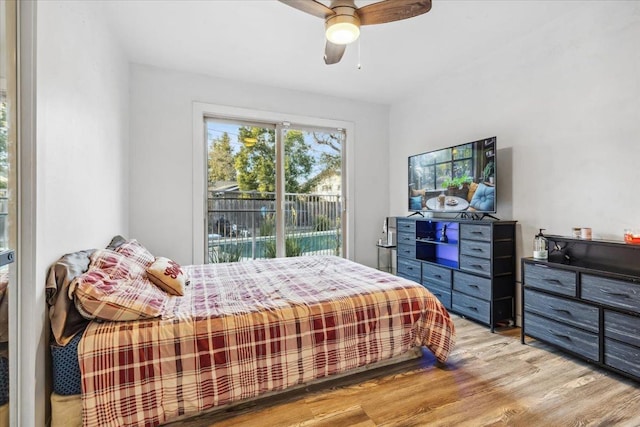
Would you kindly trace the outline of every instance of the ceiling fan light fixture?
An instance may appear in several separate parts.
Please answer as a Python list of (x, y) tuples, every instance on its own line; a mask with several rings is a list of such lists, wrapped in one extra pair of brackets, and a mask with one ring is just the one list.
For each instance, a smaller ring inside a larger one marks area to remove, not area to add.
[(325, 64), (329, 65), (338, 63), (341, 59), (347, 46), (358, 39), (361, 25), (375, 25), (407, 19), (430, 12), (433, 0), (367, 0), (367, 4), (360, 7), (356, 7), (356, 0), (277, 0), (282, 3), (325, 21), (325, 36), (327, 40), (325, 44), (324, 57)]
[(360, 31), (359, 27), (360, 23), (358, 17), (353, 15), (335, 15), (326, 20), (326, 36), (327, 40), (334, 44), (345, 45), (354, 42), (359, 37)]

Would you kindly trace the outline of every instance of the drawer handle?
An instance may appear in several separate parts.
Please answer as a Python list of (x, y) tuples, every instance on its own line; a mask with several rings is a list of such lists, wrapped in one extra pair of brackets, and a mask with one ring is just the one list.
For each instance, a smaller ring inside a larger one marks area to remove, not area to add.
[(442, 279), (442, 276), (440, 274), (437, 274), (433, 276), (438, 279)]
[(475, 284), (469, 284), (468, 286), (472, 288), (479, 289), (479, 286)]
[(473, 234), (478, 234), (482, 235), (483, 233), (484, 232), (480, 231), (475, 230), (470, 232)]
[(413, 267), (407, 267), (408, 270), (413, 270)]
[(559, 338), (563, 339), (567, 341), (572, 342), (572, 338), (566, 335), (556, 333), (553, 331), (549, 329), (547, 329), (549, 333)]
[(607, 295), (612, 296), (625, 298), (629, 298), (631, 297), (627, 294), (623, 293), (612, 292), (605, 289), (600, 289), (601, 292)]
[(567, 315), (572, 317), (572, 313), (568, 310), (564, 309), (560, 309), (552, 307), (550, 307), (551, 309), (552, 310), (556, 312), (563, 313)]
[(556, 279), (544, 279), (546, 282), (554, 284), (562, 285), (562, 282), (560, 280)]
[(402, 239), (408, 241), (412, 240), (410, 237), (406, 237), (404, 238)]
[(484, 267), (482, 265), (478, 264), (471, 264), (472, 267), (480, 269), (484, 269)]
[(478, 312), (478, 308), (474, 306), (466, 306), (467, 308), (472, 310)]
[(404, 250), (404, 252), (408, 254), (412, 252), (409, 250)]
[(485, 251), (481, 248), (471, 248), (472, 251), (480, 252), (484, 252)]

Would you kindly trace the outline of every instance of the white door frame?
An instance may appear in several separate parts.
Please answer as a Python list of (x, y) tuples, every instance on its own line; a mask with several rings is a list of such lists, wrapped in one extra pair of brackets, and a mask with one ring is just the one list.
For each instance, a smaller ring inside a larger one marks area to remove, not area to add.
[(36, 399), (38, 385), (33, 370), (36, 358), (34, 352), (33, 335), (46, 313), (34, 317), (31, 309), (35, 298), (32, 294), (34, 286), (21, 286), (22, 283), (35, 283), (36, 279), (36, 170), (36, 18), (37, 3), (20, 1), (18, 9), (18, 50), (17, 54), (18, 76), (18, 145), (17, 149), (18, 179), (18, 217), (17, 280), (10, 284), (10, 344), (9, 348), (10, 366), (10, 425), (15, 426), (35, 426), (37, 417), (37, 408), (44, 409)]

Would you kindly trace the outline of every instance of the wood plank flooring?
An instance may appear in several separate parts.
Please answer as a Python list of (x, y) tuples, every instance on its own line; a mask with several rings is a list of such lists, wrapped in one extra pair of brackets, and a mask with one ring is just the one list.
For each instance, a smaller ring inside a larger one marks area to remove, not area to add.
[(288, 393), (232, 409), (169, 424), (174, 427), (199, 427), (204, 426), (231, 427), (266, 426), (474, 426), (640, 426), (640, 384), (567, 356), (528, 337), (526, 345), (520, 345), (520, 328), (499, 329), (494, 335), (485, 327), (453, 315), (457, 330), (457, 343), (446, 365), (439, 365), (428, 351), (419, 359), (408, 361), (398, 365), (365, 372), (345, 379), (332, 381), (300, 391)]

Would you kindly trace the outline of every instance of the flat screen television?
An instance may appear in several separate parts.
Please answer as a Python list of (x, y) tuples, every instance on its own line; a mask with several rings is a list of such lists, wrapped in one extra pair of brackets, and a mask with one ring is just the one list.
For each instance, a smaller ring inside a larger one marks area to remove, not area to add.
[(410, 156), (408, 160), (408, 207), (410, 212), (454, 213), (473, 217), (496, 213), (497, 202), (496, 195), (497, 185), (496, 136)]

